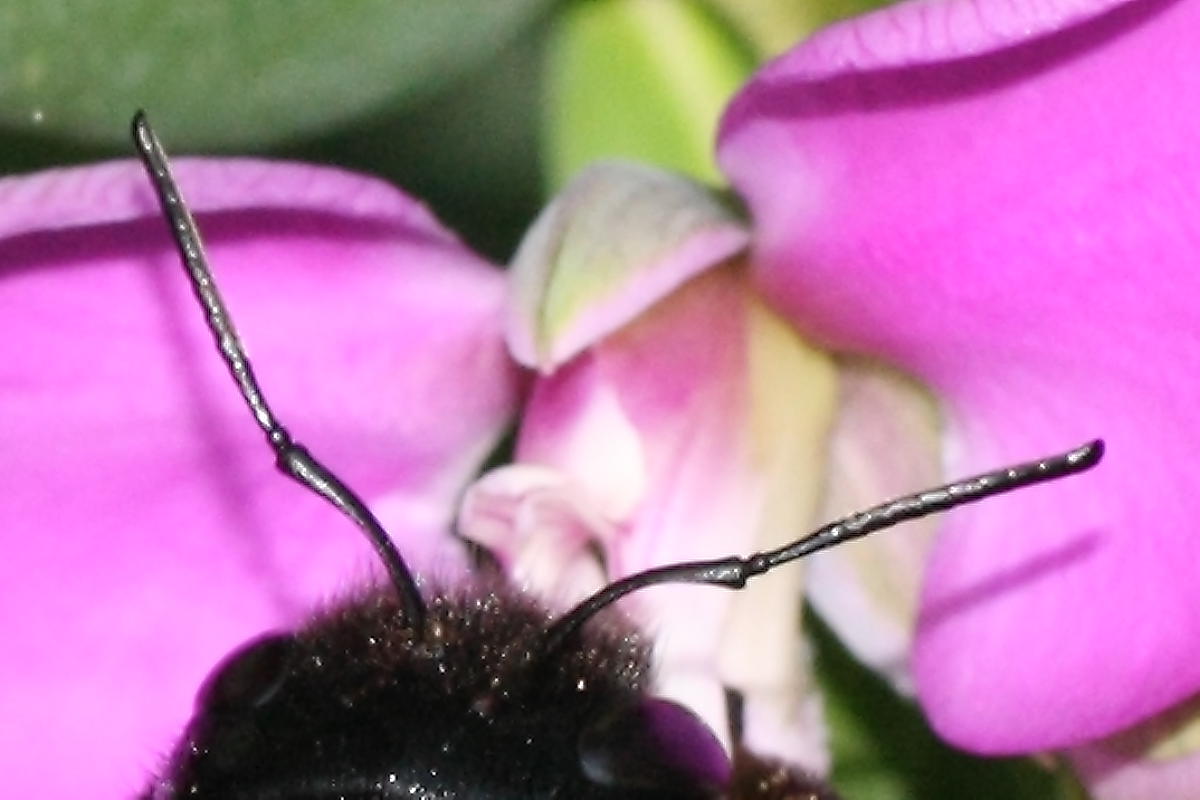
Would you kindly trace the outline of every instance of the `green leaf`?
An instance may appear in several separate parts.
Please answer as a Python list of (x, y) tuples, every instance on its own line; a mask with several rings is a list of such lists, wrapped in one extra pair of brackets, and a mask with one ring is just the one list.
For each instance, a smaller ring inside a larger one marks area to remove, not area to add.
[[(291, 146), (273, 150), (271, 155), (289, 159), (335, 164), (385, 179), (428, 204), (439, 218), (475, 249), (498, 263), (505, 263), (544, 203), (541, 166), (537, 158), (542, 67), (546, 25), (533, 25), (494, 58), (462, 80), (399, 112), (379, 116)], [(0, 164), (4, 158), (0, 139)]]
[(962, 753), (941, 742), (929, 729), (915, 704), (896, 695), (882, 680), (853, 659), (814, 614), (809, 615), (818, 676), (824, 695), (834, 757), (833, 784), (844, 797), (856, 800), (956, 800), (1087, 800), (1073, 775), (1063, 766), (1050, 767), (1026, 758), (986, 759)]
[(625, 157), (680, 171), (702, 180), (721, 181), (713, 159), (715, 128), (723, 107), (754, 66), (753, 59), (700, 3), (686, 1), (592, 0), (568, 6), (557, 21), (548, 58), (547, 76), (549, 99), (547, 104), (546, 163), (552, 187), (559, 187), (579, 168), (601, 157)]
[(36, 130), (63, 138), (107, 144), (124, 139), (132, 111), (144, 107), (177, 148), (258, 145), (314, 133), (385, 105), (393, 109), (438, 88), (495, 53), (549, 0), (363, 0), (316, 2), (297, 0), (210, 0), (174, 3), (157, 0), (11, 0), (0, 8), (0, 125), (12, 130)]

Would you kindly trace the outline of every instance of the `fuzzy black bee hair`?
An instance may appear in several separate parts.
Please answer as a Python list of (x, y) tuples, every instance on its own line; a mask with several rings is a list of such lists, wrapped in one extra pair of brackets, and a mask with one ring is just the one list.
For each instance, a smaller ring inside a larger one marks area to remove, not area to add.
[(151, 780), (138, 800), (382, 800), (405, 797), (420, 800), (831, 800), (834, 790), (788, 766), (736, 748), (732, 760), (705, 723), (687, 709), (649, 693), (649, 643), (610, 606), (626, 594), (663, 583), (691, 582), (740, 589), (749, 579), (807, 555), (914, 518), (1088, 469), (1103, 457), (1099, 439), (1062, 454), (997, 470), (900, 498), (838, 520), (785, 547), (751, 556), (661, 566), (611, 583), (557, 619), (543, 607), (492, 576), (455, 588), (421, 590), (399, 551), (364, 502), (290, 435), (268, 406), (211, 274), (195, 222), (179, 192), (162, 147), (142, 111), (132, 123), (134, 143), (149, 173), (196, 296), (225, 363), (284, 473), (329, 501), (359, 526), (381, 558), (390, 580), (322, 610), (299, 632), (267, 634), (242, 646), (218, 665), (198, 693), (196, 712), (160, 775)]

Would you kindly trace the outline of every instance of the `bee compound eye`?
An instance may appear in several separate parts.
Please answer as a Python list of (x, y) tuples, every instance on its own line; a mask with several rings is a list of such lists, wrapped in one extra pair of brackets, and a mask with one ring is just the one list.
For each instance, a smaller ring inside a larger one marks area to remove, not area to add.
[(592, 783), (612, 788), (651, 791), (664, 796), (705, 798), (721, 796), (731, 777), (731, 763), (728, 755), (714, 733), (702, 720), (686, 707), (661, 698), (642, 697), (604, 713), (584, 730), (579, 742), (580, 765), (585, 775)]
[(249, 710), (264, 705), (276, 694), (288, 675), (296, 649), (296, 642), (291, 634), (273, 633), (258, 637), (238, 647), (217, 665), (203, 683), (197, 695), (196, 704), (198, 710), (217, 714)]

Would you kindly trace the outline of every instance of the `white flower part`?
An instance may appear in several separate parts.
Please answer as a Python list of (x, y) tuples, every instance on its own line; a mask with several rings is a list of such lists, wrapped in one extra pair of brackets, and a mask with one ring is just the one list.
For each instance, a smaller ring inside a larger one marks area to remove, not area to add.
[(800, 671), (800, 678), (795, 685), (783, 687), (773, 692), (769, 689), (758, 689), (751, 701), (743, 707), (744, 745), (753, 752), (772, 755), (803, 767), (813, 775), (827, 777), (832, 766), (822, 696), (807, 680), (808, 675)]
[[(629, 518), (646, 491), (645, 462), (639, 435), (623, 412), (612, 386), (595, 382), (557, 408), (567, 419), (547, 419), (554, 434), (544, 438), (538, 463), (518, 463), (491, 470), (468, 489), (461, 506), (458, 527), (464, 537), (487, 547), (502, 561), (508, 575), (523, 589), (534, 593), (556, 608), (566, 608), (605, 585), (604, 566), (596, 555), (615, 544), (621, 520)], [(565, 470), (544, 464), (569, 465)]]
[(506, 573), (518, 588), (541, 598), (555, 610), (563, 610), (592, 594), (607, 582), (603, 567), (595, 554), (597, 541), (612, 537), (613, 526), (601, 516), (588, 497), (563, 474), (551, 468), (525, 464), (514, 464), (492, 470), (471, 486), (464, 498), (458, 528), (464, 537), (487, 547), (501, 561)]
[[(829, 521), (897, 496), (942, 482), (939, 418), (935, 401), (913, 381), (874, 363), (850, 360), (839, 363), (840, 389), (837, 417), (830, 441), (827, 489), (821, 513)], [(936, 516), (905, 523), (901, 528), (818, 553), (809, 559), (808, 597), (815, 608), (856, 658), (886, 678), (897, 691), (910, 696), (914, 689), (909, 663), (925, 561), (940, 521)]]
[[(749, 434), (751, 462), (762, 477), (753, 505), (745, 507), (742, 522), (751, 533), (750, 549), (762, 551), (780, 547), (804, 535), (817, 517), (827, 433), (833, 419), (836, 376), (827, 357), (803, 343), (791, 328), (756, 299), (750, 308), (747, 373), (752, 413)], [(721, 635), (719, 665), (722, 682), (742, 693), (744, 744), (758, 754), (774, 756), (820, 775), (827, 774), (830, 763), (821, 699), (811, 673), (810, 656), (800, 623), (808, 564), (793, 562), (756, 579), (734, 597)]]

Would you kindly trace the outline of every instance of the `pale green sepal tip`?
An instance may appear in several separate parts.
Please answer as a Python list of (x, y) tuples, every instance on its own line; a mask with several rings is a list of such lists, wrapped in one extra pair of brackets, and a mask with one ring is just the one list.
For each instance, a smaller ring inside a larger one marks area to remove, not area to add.
[(540, 215), (519, 247), (509, 270), (512, 298), (508, 328), (509, 345), (515, 359), (547, 372), (635, 317), (686, 280), (742, 251), (749, 241), (745, 225), (709, 188), (676, 174), (633, 163), (605, 161), (586, 170), (570, 183)]

